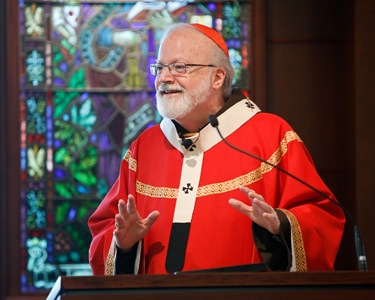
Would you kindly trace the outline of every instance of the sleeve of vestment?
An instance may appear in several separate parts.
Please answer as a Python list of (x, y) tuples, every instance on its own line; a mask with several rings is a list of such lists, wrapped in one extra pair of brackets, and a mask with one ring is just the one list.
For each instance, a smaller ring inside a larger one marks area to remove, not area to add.
[(292, 262), (291, 239), (290, 240), (291, 233), (291, 229), (289, 221), (285, 214), (281, 211), (276, 209), (276, 212), (280, 220), (280, 235), (274, 235), (264, 228), (253, 222), (253, 226), (252, 227), (254, 242), (263, 259), (266, 263), (268, 268), (273, 271), (290, 270)]
[[(287, 122), (274, 115), (262, 113), (252, 119), (251, 135), (253, 139), (258, 138), (259, 155), (280, 168), (279, 170), (269, 165), (262, 164), (261, 168), (262, 172), (261, 180), (252, 184), (251, 188), (263, 196), (269, 205), (284, 213), (290, 224), (290, 250), (292, 254), (292, 263), (289, 271), (321, 271), (334, 270), (335, 259), (341, 242), (345, 221), (345, 216), (341, 208), (332, 202), (338, 201), (319, 175), (312, 158), (303, 141)], [(267, 246), (276, 246), (270, 240), (264, 238), (263, 243)], [(265, 250), (269, 251), (269, 248), (264, 246)], [(281, 172), (280, 169), (287, 171)]]
[(94, 275), (111, 275), (115, 274), (115, 260), (117, 256), (116, 246), (113, 240), (113, 232), (115, 229), (115, 216), (118, 212), (118, 201), (121, 199), (127, 199), (128, 194), (134, 194), (136, 190), (129, 190), (128, 188), (132, 174), (129, 166), (129, 162), (131, 159), (131, 154), (129, 150), (120, 164), (120, 173), (116, 181), (96, 210), (89, 219), (88, 223), (92, 236), (92, 240), (89, 251), (89, 261)]
[(137, 244), (135, 244), (131, 249), (130, 251), (126, 252), (117, 247), (115, 265), (115, 274), (134, 274), (134, 267), (136, 259), (137, 253)]

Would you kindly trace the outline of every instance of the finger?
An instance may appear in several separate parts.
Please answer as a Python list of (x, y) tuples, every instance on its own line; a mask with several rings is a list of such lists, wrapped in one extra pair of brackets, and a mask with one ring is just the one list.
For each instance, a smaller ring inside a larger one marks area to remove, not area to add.
[(160, 214), (160, 212), (158, 211), (154, 211), (150, 213), (147, 218), (146, 218), (144, 223), (147, 228), (151, 228), (151, 227), (155, 222), (158, 218)]
[(135, 203), (135, 199), (133, 195), (131, 194), (128, 195), (127, 207), (126, 205), (127, 212), (128, 214), (132, 214), (137, 212), (136, 204)]
[(126, 204), (124, 200), (122, 199), (120, 199), (118, 203), (118, 211), (121, 216), (126, 217), (127, 213)]
[(249, 193), (249, 197), (252, 199), (257, 199), (261, 201), (265, 201), (262, 195), (258, 194), (253, 190), (250, 190)]
[(241, 212), (249, 216), (253, 211), (253, 207), (251, 206), (249, 206), (238, 200), (232, 198), (228, 201), (231, 206)]
[(263, 196), (262, 196), (258, 194), (253, 190), (249, 188), (244, 186), (240, 186), (239, 188), (241, 191), (242, 192), (251, 200), (249, 201), (253, 201), (254, 198), (257, 198), (264, 201), (264, 200)]
[(268, 204), (263, 200), (256, 198), (253, 199), (253, 203), (254, 209), (255, 209), (261, 213), (267, 213), (272, 214), (274, 211), (274, 209)]
[(266, 221), (268, 225), (267, 228), (271, 233), (275, 234), (279, 234), (280, 232), (280, 221), (276, 213), (272, 214), (264, 213), (263, 217)]
[(249, 188), (245, 186), (239, 186), (240, 191), (244, 193), (244, 194), (250, 198), (250, 194), (251, 196), (254, 191)]
[(116, 214), (115, 217), (115, 225), (116, 229), (121, 230), (125, 228), (126, 224), (125, 220), (124, 219), (120, 214)]
[(257, 199), (259, 198), (254, 198), (253, 201), (253, 206), (254, 210), (258, 216), (263, 218), (263, 216), (264, 214), (272, 212), (272, 211), (269, 210), (269, 206), (264, 201)]
[(263, 215), (264, 219), (271, 223), (275, 224), (279, 223), (279, 221), (278, 217), (276, 213), (275, 214), (269, 213), (264, 213)]

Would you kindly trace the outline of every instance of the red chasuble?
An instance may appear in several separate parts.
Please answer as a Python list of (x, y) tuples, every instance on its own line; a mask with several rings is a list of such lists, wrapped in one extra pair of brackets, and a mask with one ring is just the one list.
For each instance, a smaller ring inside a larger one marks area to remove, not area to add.
[[(93, 239), (90, 249), (90, 263), (94, 274), (113, 274), (116, 252), (112, 238), (115, 227), (115, 216), (119, 199), (126, 200), (129, 193), (135, 195), (137, 208), (141, 216), (145, 217), (154, 210), (160, 211), (160, 216), (144, 239), (139, 244), (135, 270), (135, 274), (167, 274), (166, 261), (172, 225), (190, 223), (190, 228), (182, 271), (213, 268), (263, 262), (254, 244), (252, 236), (252, 220), (227, 204), (230, 198), (239, 199), (250, 206), (250, 200), (237, 188), (241, 185), (247, 186), (263, 196), (272, 207), (281, 209), (287, 216), (291, 226), (293, 264), (291, 270), (299, 271), (314, 270), (332, 270), (343, 232), (345, 218), (341, 208), (300, 183), (266, 164), (232, 149), (222, 142), (215, 129), (208, 125), (192, 138), (193, 145), (187, 150), (182, 145), (172, 120), (164, 119), (162, 123), (143, 132), (132, 145), (122, 161), (118, 179), (89, 221)], [(229, 142), (287, 170), (329, 196), (334, 197), (318, 175), (308, 151), (300, 138), (284, 120), (274, 115), (260, 112), (253, 102), (245, 98), (218, 117), (220, 130)]]

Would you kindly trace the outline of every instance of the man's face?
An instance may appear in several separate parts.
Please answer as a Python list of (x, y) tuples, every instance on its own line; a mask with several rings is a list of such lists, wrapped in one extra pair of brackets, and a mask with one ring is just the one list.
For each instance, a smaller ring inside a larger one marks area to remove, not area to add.
[(167, 118), (174, 119), (184, 118), (198, 107), (204, 104), (206, 99), (209, 95), (211, 87), (211, 77), (207, 75), (202, 81), (198, 83), (195, 89), (187, 90), (183, 87), (178, 84), (162, 83), (159, 86), (158, 91), (156, 95), (157, 101), (157, 108), (159, 112), (162, 116)]
[[(204, 109), (206, 103), (211, 91), (213, 69), (206, 67), (188, 67), (185, 74), (172, 75), (166, 66), (162, 73), (156, 77), (155, 82), (157, 103), (157, 107), (161, 115), (168, 118), (178, 120), (187, 116), (191, 113), (197, 114)], [(209, 59), (209, 51), (205, 37), (190, 31), (184, 32), (178, 31), (171, 34), (160, 47), (158, 63), (167, 65), (173, 63), (179, 62), (197, 64), (208, 64), (212, 63)]]

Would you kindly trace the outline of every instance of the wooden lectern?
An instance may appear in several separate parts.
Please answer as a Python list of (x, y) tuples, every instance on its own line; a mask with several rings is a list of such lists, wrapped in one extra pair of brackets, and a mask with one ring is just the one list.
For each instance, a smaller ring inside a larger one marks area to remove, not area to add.
[(127, 275), (103, 276), (59, 277), (48, 296), (47, 300), (59, 299), (64, 300), (72, 299), (79, 300), (90, 300), (103, 299), (107, 300), (122, 299), (140, 300), (145, 299), (174, 299), (181, 300), (192, 299), (196, 300), (203, 299), (227, 300), (238, 299), (278, 299), (289, 299), (308, 300), (313, 299), (326, 300), (343, 299), (375, 300), (375, 272), (339, 271), (341, 272), (310, 272), (302, 273), (280, 272), (219, 273), (185, 273), (174, 275)]

